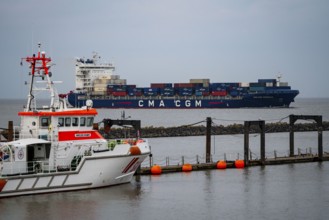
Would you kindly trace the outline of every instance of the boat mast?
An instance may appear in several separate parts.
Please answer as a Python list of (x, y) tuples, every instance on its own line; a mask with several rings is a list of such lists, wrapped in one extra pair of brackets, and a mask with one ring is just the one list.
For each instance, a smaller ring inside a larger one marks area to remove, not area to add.
[[(49, 91), (51, 95), (51, 99), (50, 108), (54, 108), (55, 99), (56, 97), (56, 93), (54, 88), (50, 79), (51, 74), (49, 71), (51, 59), (49, 56), (47, 59), (45, 52), (40, 50), (41, 48), (41, 43), (38, 43), (38, 53), (36, 57), (34, 53), (32, 57), (21, 58), (24, 60), (29, 63), (30, 63), (30, 67), (31, 71), (29, 74), (31, 75), (30, 82), (30, 87), (29, 91), (26, 111), (29, 111), (36, 110), (35, 96), (35, 92), (38, 91)], [(41, 78), (43, 82), (41, 83), (46, 83), (46, 86), (43, 88), (37, 88), (35, 85), (35, 77), (37, 77)]]

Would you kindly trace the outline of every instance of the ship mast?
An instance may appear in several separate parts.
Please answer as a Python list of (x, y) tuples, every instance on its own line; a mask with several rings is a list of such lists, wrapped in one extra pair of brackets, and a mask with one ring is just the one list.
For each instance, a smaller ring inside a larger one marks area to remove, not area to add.
[[(38, 52), (37, 57), (34, 53), (32, 57), (21, 58), (24, 60), (29, 63), (30, 63), (30, 67), (31, 71), (29, 74), (31, 76), (30, 79), (30, 85), (27, 104), (25, 111), (32, 111), (37, 109), (35, 97), (37, 91), (49, 91), (51, 96), (50, 104), (50, 108), (55, 108), (56, 97), (58, 100), (58, 96), (53, 86), (53, 82), (50, 80), (51, 74), (49, 71), (51, 59), (50, 57), (46, 57), (46, 55), (44, 51), (41, 52), (41, 45), (42, 44), (38, 43)], [(37, 83), (41, 83), (45, 84), (45, 86), (41, 88), (34, 85)], [(42, 79), (42, 81), (40, 82), (35, 82), (35, 81), (36, 76)]]

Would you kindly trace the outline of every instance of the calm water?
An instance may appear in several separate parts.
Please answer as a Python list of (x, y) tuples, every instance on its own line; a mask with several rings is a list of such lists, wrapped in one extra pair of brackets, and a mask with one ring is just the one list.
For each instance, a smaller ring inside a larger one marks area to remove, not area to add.
[[(79, 219), (327, 219), (329, 212), (329, 162), (259, 167), (252, 167), (241, 170), (234, 169), (202, 171), (187, 173), (164, 174), (160, 176), (142, 176), (128, 184), (100, 189), (0, 199), (0, 208), (1, 216), (12, 219), (58, 219), (62, 218)], [(174, 126), (194, 123), (203, 120), (207, 117), (216, 118), (215, 123), (224, 124), (241, 123), (245, 120), (256, 120), (260, 118), (268, 122), (276, 122), (291, 114), (322, 115), (324, 121), (329, 121), (329, 99), (298, 99), (291, 109), (234, 109), (200, 110), (125, 110), (125, 116), (142, 120), (142, 126)], [(171, 164), (181, 163), (183, 155), (185, 162), (195, 162), (197, 157), (202, 162), (205, 151), (205, 137), (161, 138), (149, 139), (154, 157), (154, 162), (164, 165), (167, 156)], [(222, 159), (226, 155), (227, 159), (235, 159), (243, 155), (243, 135), (212, 136), (212, 152), (214, 160)], [(285, 133), (266, 134), (266, 153), (267, 157), (273, 157), (274, 151), (283, 156), (288, 154), (289, 146), (289, 134)], [(19, 120), (16, 114), (26, 102), (14, 100), (3, 102), (0, 109), (0, 127), (7, 127), (7, 121), (12, 119), (17, 126)], [(295, 133), (295, 153), (298, 153), (298, 147), (303, 154), (311, 149), (313, 153), (317, 153), (317, 132)], [(112, 110), (100, 109), (97, 120), (104, 118), (120, 119), (122, 110)], [(254, 157), (259, 157), (259, 135), (250, 135), (250, 147)], [(324, 150), (329, 152), (329, 132), (323, 132), (323, 139)], [(143, 165), (148, 166), (148, 160)]]

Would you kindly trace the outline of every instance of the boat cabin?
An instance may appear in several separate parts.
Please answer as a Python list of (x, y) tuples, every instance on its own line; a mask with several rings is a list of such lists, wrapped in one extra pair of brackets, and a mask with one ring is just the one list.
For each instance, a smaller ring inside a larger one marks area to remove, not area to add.
[(35, 173), (44, 168), (49, 166), (49, 160), (51, 148), (51, 143), (45, 140), (39, 139), (29, 138), (31, 139), (25, 139), (9, 142), (4, 145), (0, 147), (1, 160), (3, 160), (2, 175), (12, 175), (28, 173)]

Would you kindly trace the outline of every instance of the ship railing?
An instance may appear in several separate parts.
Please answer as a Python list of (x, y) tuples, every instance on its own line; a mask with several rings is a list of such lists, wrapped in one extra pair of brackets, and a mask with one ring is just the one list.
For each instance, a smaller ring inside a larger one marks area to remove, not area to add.
[(54, 165), (49, 164), (49, 161), (41, 161), (35, 160), (37, 161), (21, 162), (9, 162), (3, 161), (2, 164), (1, 176), (12, 176), (27, 175), (31, 174), (50, 173), (56, 173), (66, 171), (75, 171), (77, 167), (81, 161), (83, 156), (79, 156), (81, 157), (75, 158), (75, 162), (63, 162), (56, 163), (56, 166)]
[(3, 176), (7, 176), (26, 175), (30, 174), (47, 173), (58, 172), (55, 167), (50, 165), (48, 161), (41, 161), (35, 160), (37, 161), (21, 162), (16, 161), (14, 162), (8, 162), (4, 161), (2, 165), (2, 169), (1, 174)]

